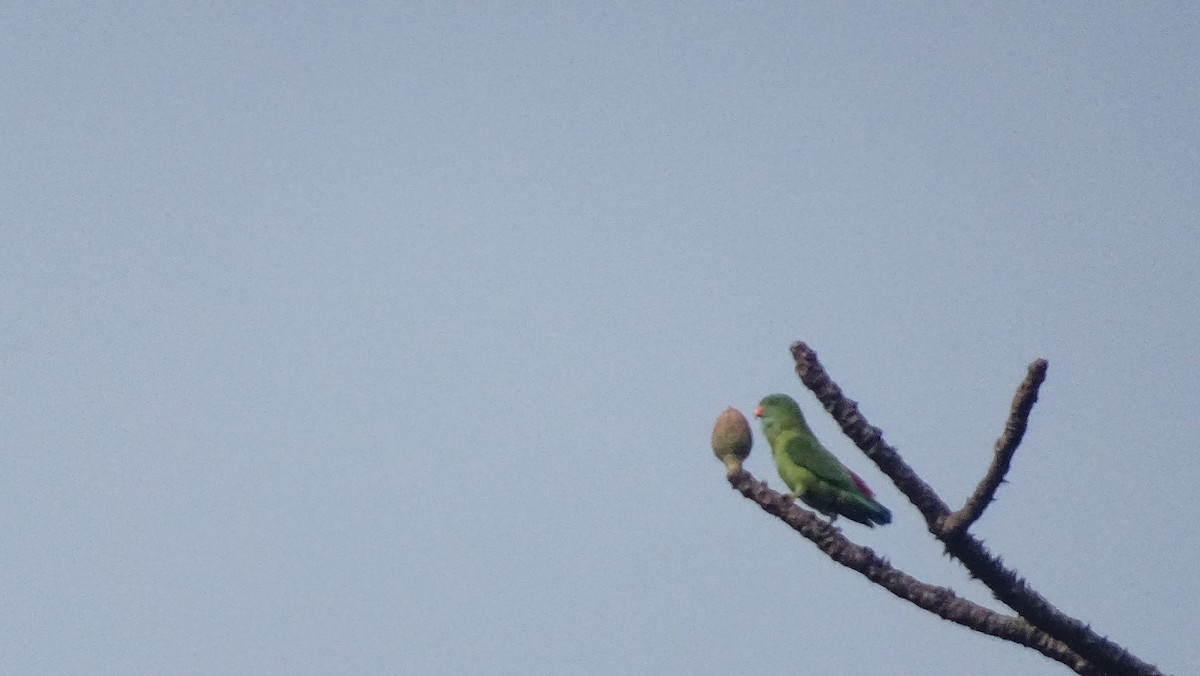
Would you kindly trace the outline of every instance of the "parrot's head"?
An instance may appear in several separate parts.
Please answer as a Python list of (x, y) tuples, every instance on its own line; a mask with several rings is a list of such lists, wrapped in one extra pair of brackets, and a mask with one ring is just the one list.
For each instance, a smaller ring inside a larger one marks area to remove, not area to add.
[(802, 416), (799, 406), (793, 398), (785, 394), (773, 394), (765, 397), (761, 400), (755, 410), (755, 417), (778, 416)]
[(804, 425), (804, 419), (799, 407), (795, 400), (786, 394), (772, 394), (763, 398), (755, 410), (754, 415), (762, 421), (763, 429), (769, 439), (778, 431)]

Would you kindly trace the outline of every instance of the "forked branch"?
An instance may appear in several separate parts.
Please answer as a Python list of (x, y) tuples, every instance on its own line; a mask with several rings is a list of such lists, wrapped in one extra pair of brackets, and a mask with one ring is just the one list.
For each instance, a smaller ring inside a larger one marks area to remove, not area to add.
[(995, 498), (995, 493), (1009, 470), (1013, 456), (1024, 435), (1032, 408), (1037, 399), (1039, 387), (1045, 379), (1048, 363), (1042, 358), (1029, 364), (1026, 377), (1016, 392), (1004, 431), (995, 444), (994, 458), (985, 475), (961, 509), (949, 515), (943, 523), (943, 535), (948, 539), (954, 538), (966, 530), (981, 517), (985, 509)]
[[(989, 587), (995, 596), (1033, 626), (1065, 644), (1073, 651), (1105, 674), (1128, 674), (1142, 676), (1163, 676), (1157, 668), (1137, 658), (1117, 644), (1098, 634), (1082, 622), (1063, 613), (1033, 589), (1013, 571), (1007, 568), (976, 538), (965, 530), (970, 521), (949, 531), (946, 525), (952, 514), (937, 493), (904, 462), (897, 451), (883, 440), (881, 431), (871, 425), (858, 410), (856, 402), (846, 398), (818, 361), (816, 353), (803, 342), (795, 342), (791, 347), (797, 374), (842, 428), (843, 432), (883, 471), (922, 514), (931, 533), (944, 544), (947, 552), (962, 563), (972, 575)], [(1016, 397), (1010, 423), (998, 444), (997, 457), (973, 499), (982, 503), (979, 512), (990, 501), (995, 488), (987, 486), (1001, 481), (1023, 433), (1028, 415), (1045, 374), (1046, 362), (1039, 360), (1030, 365), (1029, 374)], [(970, 499), (961, 512), (969, 517)]]
[(814, 351), (801, 341), (790, 345), (797, 374), (854, 443), (882, 470), (923, 516), (928, 529), (965, 568), (991, 590), (995, 597), (1014, 611), (1017, 616), (1006, 616), (963, 599), (947, 588), (926, 584), (895, 568), (870, 549), (850, 542), (835, 528), (753, 478), (741, 468), (741, 460), (749, 450), (749, 430), (740, 412), (736, 430), (737, 434), (728, 437), (714, 433), (714, 452), (726, 462), (729, 481), (736, 489), (818, 546), (829, 558), (856, 571), (894, 594), (946, 619), (981, 632), (1030, 647), (1082, 674), (1162, 676), (1162, 672), (1096, 632), (1079, 620), (1062, 613), (967, 531), (991, 502), (1010, 467), (1047, 370), (1046, 360), (1031, 362), (1025, 379), (1017, 392), (1003, 433), (996, 444), (992, 463), (972, 495), (957, 512), (951, 512), (944, 500), (905, 462), (897, 451), (883, 440), (882, 431), (870, 424), (821, 366)]
[(767, 512), (776, 516), (813, 543), (834, 561), (857, 572), (896, 596), (938, 616), (973, 630), (1029, 647), (1083, 675), (1094, 676), (1104, 673), (1064, 644), (1019, 617), (1001, 614), (956, 595), (951, 589), (925, 583), (897, 569), (869, 548), (855, 544), (842, 535), (840, 530), (795, 504), (794, 500), (769, 488), (735, 463), (726, 474), (731, 485)]

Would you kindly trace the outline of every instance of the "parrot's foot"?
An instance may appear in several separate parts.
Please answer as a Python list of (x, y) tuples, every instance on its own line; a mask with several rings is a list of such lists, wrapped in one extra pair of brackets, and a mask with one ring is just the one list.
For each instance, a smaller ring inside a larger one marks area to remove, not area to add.
[(826, 525), (832, 529), (840, 532), (841, 529), (835, 525), (835, 521), (837, 520), (838, 514), (835, 513), (831, 514), (822, 512), (822, 514), (828, 518)]

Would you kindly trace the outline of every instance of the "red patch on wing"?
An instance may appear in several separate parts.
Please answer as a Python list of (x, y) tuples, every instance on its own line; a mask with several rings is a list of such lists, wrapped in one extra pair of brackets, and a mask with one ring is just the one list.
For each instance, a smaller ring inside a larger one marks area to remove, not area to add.
[(850, 476), (857, 487), (868, 499), (873, 499), (874, 495), (870, 488), (867, 485), (858, 475), (851, 471), (847, 470)]

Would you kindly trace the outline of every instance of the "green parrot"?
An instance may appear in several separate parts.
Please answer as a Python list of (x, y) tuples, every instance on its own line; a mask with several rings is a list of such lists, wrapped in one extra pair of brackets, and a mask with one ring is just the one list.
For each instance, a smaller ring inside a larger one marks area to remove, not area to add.
[(873, 499), (873, 493), (859, 477), (847, 468), (817, 440), (807, 424), (796, 401), (786, 394), (774, 394), (763, 397), (754, 414), (761, 419), (763, 431), (769, 444), (780, 476), (796, 497), (812, 508), (830, 517), (831, 523), (839, 514), (869, 527), (891, 523), (892, 514), (888, 509)]

